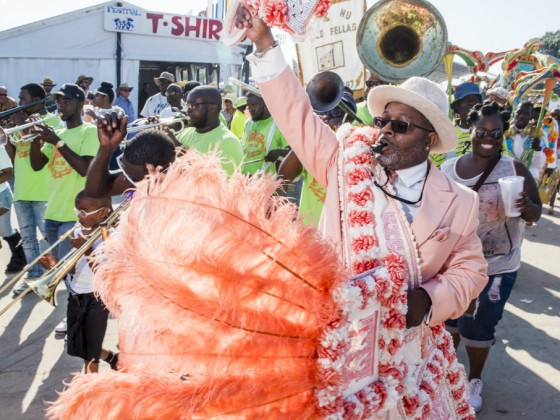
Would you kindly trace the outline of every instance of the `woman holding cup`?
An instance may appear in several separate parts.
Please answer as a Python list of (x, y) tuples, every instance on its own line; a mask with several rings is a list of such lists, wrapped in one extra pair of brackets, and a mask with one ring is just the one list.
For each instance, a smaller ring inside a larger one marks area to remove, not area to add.
[(542, 207), (537, 186), (528, 169), (521, 163), (501, 154), (504, 132), (508, 128), (509, 114), (497, 102), (486, 102), (475, 106), (469, 115), (471, 127), (472, 152), (446, 162), (442, 167), (442, 171), (453, 180), (477, 191), (479, 195), (479, 226), (477, 232), (481, 240), (488, 265), (489, 282), (476, 300), (465, 314), (456, 320), (451, 320), (446, 323), (448, 329), (453, 335), (455, 346), (462, 339), (465, 344), (470, 366), (469, 377), (470, 404), (478, 412), (482, 407), (482, 385), (481, 374), (491, 347), (495, 341), (495, 329), (502, 316), (505, 305), (515, 282), (521, 259), (520, 254), (523, 228), (526, 222), (535, 222), (541, 217)]

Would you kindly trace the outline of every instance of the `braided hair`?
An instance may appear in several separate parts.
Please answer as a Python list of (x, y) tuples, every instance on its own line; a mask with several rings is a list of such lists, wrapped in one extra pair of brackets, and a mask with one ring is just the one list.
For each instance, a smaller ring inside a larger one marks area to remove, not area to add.
[(511, 113), (507, 109), (496, 102), (488, 100), (484, 101), (484, 102), (477, 104), (473, 107), (469, 113), (468, 117), (468, 121), (472, 128), (476, 122), (482, 118), (494, 115), (496, 115), (502, 120), (504, 132), (508, 130), (510, 125), (510, 121)]

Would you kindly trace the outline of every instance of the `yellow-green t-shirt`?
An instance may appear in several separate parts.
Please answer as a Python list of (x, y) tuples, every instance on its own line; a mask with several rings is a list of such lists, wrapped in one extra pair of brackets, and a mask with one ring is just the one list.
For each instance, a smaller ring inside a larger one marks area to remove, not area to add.
[(288, 143), (276, 125), (271, 117), (264, 120), (255, 121), (251, 120), (247, 122), (242, 140), (244, 158), (243, 173), (248, 174), (253, 174), (263, 168), (266, 172), (275, 173), (276, 169), (275, 164), (263, 161), (269, 151), (287, 147)]
[(207, 153), (216, 149), (222, 154), (222, 166), (230, 176), (242, 161), (242, 148), (239, 140), (224, 124), (219, 124), (216, 128), (206, 133), (199, 133), (193, 128), (186, 129), (182, 134), (176, 138), (187, 148), (192, 148), (202, 153)]
[(472, 145), (470, 137), (470, 133), (468, 129), (464, 129), (458, 126), (455, 126), (456, 131), (458, 138), (458, 143), (455, 150), (451, 152), (443, 154), (429, 154), (429, 160), (439, 168), (444, 162), (453, 158), (462, 156), (471, 151), (472, 151)]
[(240, 140), (243, 136), (244, 130), (247, 119), (247, 118), (244, 113), (238, 110), (237, 109), (232, 118), (231, 125), (231, 130)]
[(322, 213), (326, 195), (326, 191), (312, 175), (305, 170), (302, 173), (304, 178), (303, 183), (299, 209), (299, 213), (304, 224), (318, 226), (319, 221)]
[[(75, 197), (80, 190), (84, 188), (86, 178), (81, 176), (72, 168), (61, 154), (52, 144), (47, 143), (43, 146), (42, 151), (48, 158), (47, 166), (49, 170), (50, 174), (48, 186), (48, 196), (47, 205), (45, 213), (45, 219), (63, 222), (75, 221), (77, 218), (73, 210)], [(73, 129), (64, 128), (56, 133), (69, 149), (81, 156), (95, 156), (99, 147), (99, 142), (97, 134), (97, 128), (90, 124), (85, 123)]]
[[(356, 115), (362, 120), (364, 124), (369, 126), (373, 125), (373, 117), (369, 111), (367, 107), (367, 101), (364, 101), (357, 104), (357, 110)], [(356, 121), (355, 121), (351, 124), (355, 125), (359, 125), (360, 124)]]
[[(27, 142), (16, 143), (15, 149), (14, 162), (14, 201), (47, 201), (48, 197), (48, 185), (50, 174), (47, 165), (39, 171), (34, 171), (31, 166), (30, 157), (30, 148), (31, 144)], [(58, 116), (48, 113), (40, 117), (48, 118), (44, 123), (57, 131), (65, 126)]]

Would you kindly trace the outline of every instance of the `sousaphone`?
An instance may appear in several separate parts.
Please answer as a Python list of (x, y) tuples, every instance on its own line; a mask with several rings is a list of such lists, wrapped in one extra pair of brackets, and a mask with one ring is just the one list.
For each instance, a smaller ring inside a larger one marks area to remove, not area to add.
[(447, 31), (443, 18), (436, 8), (426, 1), (420, 0), (382, 0), (367, 10), (359, 25), (357, 35), (357, 50), (362, 61), (371, 74), (386, 82), (398, 83), (414, 76), (425, 76), (433, 72), (437, 65), (442, 62), (447, 46)]

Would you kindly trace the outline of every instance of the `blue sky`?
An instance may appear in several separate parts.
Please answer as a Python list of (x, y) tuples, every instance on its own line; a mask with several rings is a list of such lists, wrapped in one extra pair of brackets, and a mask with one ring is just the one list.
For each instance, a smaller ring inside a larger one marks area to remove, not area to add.
[[(476, 49), (485, 52), (498, 52), (520, 47), (532, 37), (538, 37), (547, 32), (560, 30), (560, 0), (432, 0), (431, 3), (438, 9), (445, 19), (449, 35), (449, 41), (466, 49)], [(0, 0), (0, 10), (2, 10), (2, 19), (0, 23), (0, 30), (6, 29), (85, 7), (100, 3), (98, 0)], [(185, 14), (206, 8), (207, 0), (132, 0), (129, 2), (149, 10)], [(369, 6), (376, 2), (372, 0), (367, 0)]]

